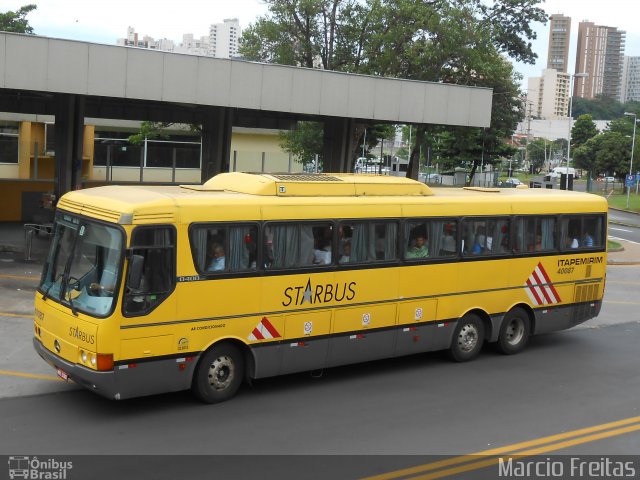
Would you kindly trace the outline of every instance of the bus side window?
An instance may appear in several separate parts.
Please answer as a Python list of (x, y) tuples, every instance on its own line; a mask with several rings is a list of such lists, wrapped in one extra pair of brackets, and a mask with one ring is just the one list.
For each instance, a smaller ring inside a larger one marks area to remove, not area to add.
[(168, 227), (138, 227), (133, 233), (130, 251), (134, 254), (143, 257), (142, 276), (140, 284), (133, 288), (128, 279), (125, 286), (124, 303), (124, 313), (129, 316), (147, 314), (162, 302), (173, 290), (175, 286), (175, 229)]
[(375, 222), (361, 222), (350, 224), (343, 224), (343, 228), (351, 230), (352, 234), (350, 245), (350, 262), (358, 263), (395, 260), (398, 258), (398, 224), (394, 221), (379, 221)]

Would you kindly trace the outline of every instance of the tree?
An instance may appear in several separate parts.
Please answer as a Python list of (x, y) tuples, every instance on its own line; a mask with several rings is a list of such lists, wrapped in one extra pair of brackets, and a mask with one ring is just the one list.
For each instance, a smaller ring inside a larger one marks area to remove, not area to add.
[(0, 31), (19, 33), (33, 34), (35, 30), (30, 26), (26, 16), (32, 11), (38, 8), (36, 4), (28, 4), (15, 11), (8, 11), (4, 13), (0, 13)]
[(600, 134), (591, 138), (573, 150), (573, 157), (575, 166), (591, 173), (592, 176), (599, 173), (596, 164), (597, 154), (601, 146), (602, 135)]
[(578, 148), (589, 140), (597, 135), (598, 131), (594, 122), (590, 114), (585, 114), (578, 117), (573, 126), (571, 132), (572, 149)]
[[(164, 139), (168, 139), (170, 134), (165, 131), (174, 125), (176, 125), (175, 122), (161, 122), (143, 121), (138, 132), (138, 133), (128, 136), (128, 141), (135, 145), (140, 145), (146, 140), (159, 138)], [(190, 131), (201, 134), (202, 130), (201, 126), (196, 124), (189, 124), (188, 127)]]
[(608, 174), (615, 174), (619, 177), (623, 176), (627, 171), (628, 173), (631, 145), (631, 139), (626, 137), (618, 132), (608, 131), (602, 133), (599, 142), (599, 147), (596, 153), (596, 168), (598, 173)]
[[(529, 41), (537, 37), (531, 26), (534, 21), (547, 22), (546, 14), (537, 6), (541, 0), (494, 0), (490, 6), (483, 0), (429, 0), (416, 2), (411, 0), (267, 0), (269, 13), (247, 29), (243, 35), (240, 50), (247, 59), (312, 67), (320, 65), (326, 69), (417, 80), (493, 87), (498, 95), (494, 95), (494, 108), (499, 107), (500, 113), (493, 118), (491, 129), (467, 132), (470, 148), (460, 154), (469, 158), (472, 152), (482, 152), (482, 140), (491, 152), (500, 150), (498, 138), (508, 137), (513, 130), (514, 105), (518, 96), (516, 78), (502, 54), (532, 64), (536, 57)], [(408, 176), (417, 178), (420, 149), (429, 143), (426, 125), (418, 125), (415, 132), (416, 143), (412, 151)], [(509, 118), (503, 123), (505, 113)]]
[(539, 174), (542, 169), (547, 158), (547, 153), (548, 149), (547, 144), (545, 139), (540, 138), (536, 138), (529, 142), (527, 147), (528, 157), (529, 161), (531, 165), (531, 173)]
[(314, 161), (316, 155), (318, 155), (320, 161), (318, 167), (321, 168), (321, 154), (322, 150), (323, 126), (322, 122), (304, 121), (299, 121), (294, 129), (280, 133), (280, 145), (283, 150), (291, 153), (296, 161), (302, 164), (306, 167)]

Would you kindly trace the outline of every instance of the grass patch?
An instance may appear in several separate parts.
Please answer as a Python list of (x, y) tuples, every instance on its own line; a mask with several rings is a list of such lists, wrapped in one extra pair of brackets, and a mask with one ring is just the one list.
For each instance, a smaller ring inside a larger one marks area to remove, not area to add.
[[(610, 206), (616, 208), (627, 210), (627, 195), (620, 193), (615, 193), (608, 196), (604, 195), (607, 199)], [(634, 190), (629, 196), (629, 206), (628, 210), (638, 213), (640, 213), (640, 195), (636, 195)]]
[(608, 240), (607, 243), (607, 249), (608, 251), (621, 249), (622, 247), (622, 245), (618, 242), (612, 240)]

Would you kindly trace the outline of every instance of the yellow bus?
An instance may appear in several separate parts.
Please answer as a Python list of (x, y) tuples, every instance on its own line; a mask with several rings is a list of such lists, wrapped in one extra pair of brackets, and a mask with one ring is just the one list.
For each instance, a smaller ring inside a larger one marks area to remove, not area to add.
[(599, 314), (605, 285), (607, 202), (598, 195), (537, 189), (433, 188), (406, 178), (347, 174), (272, 174), (222, 173), (200, 186), (109, 186), (69, 192), (58, 202), (52, 243), (35, 298), (35, 349), (62, 376), (108, 398), (119, 399), (189, 389), (204, 402), (219, 402), (234, 396), (243, 381), (428, 351), (447, 350), (455, 361), (472, 360), (488, 342), (507, 355), (522, 351), (531, 335), (569, 328)]

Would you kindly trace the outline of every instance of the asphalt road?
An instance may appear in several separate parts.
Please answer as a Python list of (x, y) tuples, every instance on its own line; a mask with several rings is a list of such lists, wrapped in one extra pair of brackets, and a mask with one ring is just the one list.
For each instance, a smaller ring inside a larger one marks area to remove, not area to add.
[[(519, 356), (507, 357), (488, 351), (470, 364), (453, 364), (436, 353), (330, 370), (320, 379), (297, 375), (259, 381), (232, 401), (215, 406), (201, 405), (182, 393), (118, 402), (109, 401), (82, 390), (0, 400), (1, 452), (44, 455), (93, 454), (132, 454), (301, 455), (411, 455), (468, 454), (639, 415), (640, 378), (637, 374), (637, 345), (640, 340), (640, 322), (601, 328), (586, 328), (534, 338), (529, 348)], [(637, 454), (640, 429), (629, 433), (564, 449), (563, 453), (577, 455), (595, 452), (599, 455)], [(340, 478), (344, 464), (326, 458), (331, 478)], [(379, 471), (361, 470), (356, 475), (388, 472), (390, 467), (381, 463)]]

